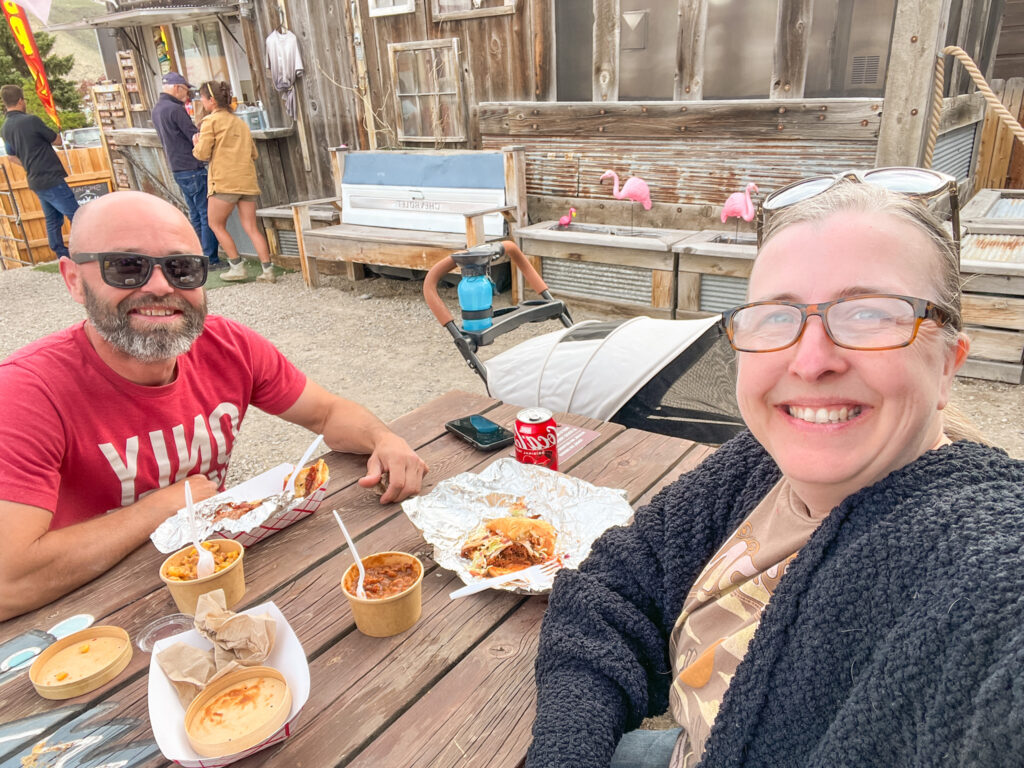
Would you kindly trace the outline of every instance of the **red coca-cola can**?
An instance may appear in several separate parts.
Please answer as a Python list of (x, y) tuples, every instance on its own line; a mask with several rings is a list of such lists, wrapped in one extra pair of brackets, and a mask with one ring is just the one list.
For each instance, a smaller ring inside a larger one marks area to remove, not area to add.
[(537, 407), (521, 410), (517, 415), (514, 428), (515, 459), (521, 463), (540, 465), (558, 471), (558, 460), (556, 424), (549, 410)]

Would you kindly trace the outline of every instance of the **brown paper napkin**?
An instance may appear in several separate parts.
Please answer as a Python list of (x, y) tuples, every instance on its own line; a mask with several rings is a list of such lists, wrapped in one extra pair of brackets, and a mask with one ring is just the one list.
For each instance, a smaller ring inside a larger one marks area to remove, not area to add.
[(174, 687), (182, 706), (186, 708), (193, 698), (210, 683), (238, 667), (261, 665), (273, 650), (276, 634), (276, 621), (268, 614), (252, 616), (227, 610), (223, 590), (219, 589), (201, 595), (197, 604), (194, 624), (197, 631), (213, 644), (213, 650), (204, 651), (182, 642), (176, 643), (156, 655), (158, 663)]

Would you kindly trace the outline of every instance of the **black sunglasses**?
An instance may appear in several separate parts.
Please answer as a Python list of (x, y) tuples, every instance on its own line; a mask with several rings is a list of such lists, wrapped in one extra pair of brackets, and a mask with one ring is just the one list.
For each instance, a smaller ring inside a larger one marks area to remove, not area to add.
[(165, 278), (172, 287), (183, 290), (190, 290), (202, 287), (206, 282), (208, 274), (208, 262), (205, 256), (185, 254), (178, 254), (160, 257), (153, 257), (141, 254), (128, 252), (78, 252), (70, 255), (71, 260), (77, 264), (92, 262), (99, 262), (101, 275), (107, 285), (121, 289), (134, 289), (145, 285), (152, 275), (154, 266), (160, 266)]

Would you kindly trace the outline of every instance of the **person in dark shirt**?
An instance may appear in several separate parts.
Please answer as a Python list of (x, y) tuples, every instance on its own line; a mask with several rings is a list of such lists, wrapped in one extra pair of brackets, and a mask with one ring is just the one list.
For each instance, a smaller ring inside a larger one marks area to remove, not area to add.
[(0, 97), (6, 110), (6, 118), (0, 131), (6, 146), (6, 150), (13, 162), (23, 166), (26, 172), (28, 185), (39, 198), (45, 217), (49, 245), (59, 259), (69, 255), (62, 233), (64, 217), (71, 221), (78, 207), (77, 200), (65, 180), (67, 173), (52, 146), (61, 146), (60, 136), (45, 125), (39, 117), (27, 114), (25, 101), (22, 88), (16, 85), (4, 85), (0, 90)]
[(207, 166), (192, 155), (193, 137), (198, 131), (184, 106), (184, 100), (192, 87), (180, 73), (171, 71), (162, 76), (162, 92), (152, 112), (153, 123), (164, 149), (171, 170), (188, 206), (190, 221), (201, 241), (203, 253), (208, 259), (212, 270), (227, 267), (218, 258), (218, 242), (208, 223), (207, 204)]

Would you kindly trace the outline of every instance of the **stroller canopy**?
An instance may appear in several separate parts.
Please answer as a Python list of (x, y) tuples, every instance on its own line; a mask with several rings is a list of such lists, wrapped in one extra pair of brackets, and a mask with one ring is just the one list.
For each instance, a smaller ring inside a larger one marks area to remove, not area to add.
[(696, 341), (706, 335), (718, 337), (718, 316), (689, 320), (665, 320), (642, 317), (616, 322), (585, 321), (572, 327), (530, 339), (490, 359), (486, 364), (488, 388), (491, 396), (516, 405), (545, 407), (555, 412), (566, 411), (608, 421), (651, 380), (681, 356)]

